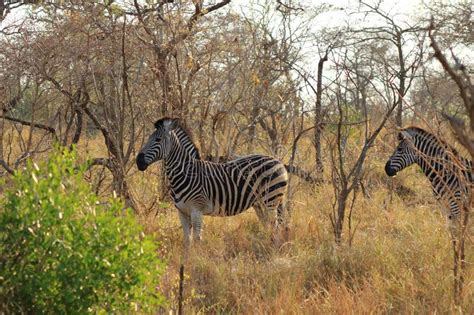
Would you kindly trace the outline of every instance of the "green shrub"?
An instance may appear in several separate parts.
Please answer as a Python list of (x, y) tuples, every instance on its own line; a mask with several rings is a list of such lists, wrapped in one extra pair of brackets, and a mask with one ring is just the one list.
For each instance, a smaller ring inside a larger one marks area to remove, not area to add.
[(115, 198), (101, 204), (83, 179), (84, 166), (77, 168), (75, 154), (67, 151), (56, 151), (45, 164), (29, 164), (25, 170), (15, 173), (11, 187), (0, 202), (0, 309), (8, 313), (101, 313), (105, 312), (150, 311), (165, 301), (156, 291), (156, 285), (164, 266), (158, 258), (156, 245), (149, 237), (144, 235), (129, 209), (124, 210), (122, 203)]

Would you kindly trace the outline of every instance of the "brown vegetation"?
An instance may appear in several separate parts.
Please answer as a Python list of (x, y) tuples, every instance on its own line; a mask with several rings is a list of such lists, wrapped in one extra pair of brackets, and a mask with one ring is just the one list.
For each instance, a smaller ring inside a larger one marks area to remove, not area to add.
[(259, 152), (272, 155), (284, 161), (290, 173), (289, 206), (291, 210), (290, 239), (278, 249), (252, 212), (229, 218), (206, 218), (203, 243), (196, 245), (185, 268), (183, 305), (186, 312), (224, 313), (427, 313), (474, 312), (473, 229), (468, 217), (473, 201), (468, 205), (455, 256), (464, 276), (464, 289), (453, 295), (453, 258), (448, 229), (425, 177), (414, 166), (393, 179), (386, 177), (382, 167), (396, 144), (398, 126), (420, 125), (456, 147), (463, 154), (473, 157), (474, 121), (472, 65), (461, 57), (472, 47), (471, 18), (469, 2), (449, 6), (436, 2), (417, 17), (398, 17), (386, 10), (387, 3), (363, 1), (339, 13), (342, 23), (337, 27), (316, 27), (321, 17), (341, 11), (329, 5), (305, 6), (297, 1), (256, 1), (243, 8), (228, 0), (214, 1), (0, 1), (0, 176), (7, 179), (28, 160), (46, 159), (55, 144), (77, 148), (80, 159), (92, 161), (86, 177), (100, 196), (118, 195), (132, 207), (149, 233), (156, 233), (161, 256), (168, 259), (168, 269), (158, 288), (169, 300), (169, 309), (177, 310), (182, 237), (176, 211), (167, 195), (167, 184), (159, 164), (138, 174), (133, 159), (157, 119), (165, 115), (182, 118), (204, 157), (215, 159)]

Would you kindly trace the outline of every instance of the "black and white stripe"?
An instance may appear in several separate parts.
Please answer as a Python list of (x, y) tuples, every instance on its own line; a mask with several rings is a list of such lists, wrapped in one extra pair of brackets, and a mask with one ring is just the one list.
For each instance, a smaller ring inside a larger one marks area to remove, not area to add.
[(266, 222), (269, 218), (267, 213), (276, 213), (277, 224), (282, 224), (284, 220), (283, 204), (286, 193), (288, 176), (284, 164), (274, 158), (262, 155), (252, 155), (241, 157), (226, 163), (217, 163), (201, 160), (198, 151), (185, 128), (177, 119), (169, 118), (162, 118), (155, 123), (156, 129), (138, 155), (136, 161), (139, 170), (143, 171), (152, 163), (159, 160), (164, 160), (167, 176), (172, 187), (171, 194), (175, 204), (178, 209), (185, 236), (186, 245), (188, 245), (191, 227), (194, 239), (199, 239), (202, 225), (202, 215), (221, 216), (231, 216), (239, 214), (251, 207), (255, 209), (261, 221)]
[(402, 130), (399, 134), (399, 144), (397, 148), (386, 164), (385, 169), (387, 175), (393, 176), (405, 168), (415, 163), (419, 165), (426, 176), (430, 181), (436, 198), (446, 207), (447, 215), (449, 219), (455, 219), (459, 217), (462, 208), (466, 209), (469, 201), (473, 179), (472, 166), (472, 161), (466, 159), (460, 156), (456, 150), (437, 138), (436, 136), (418, 127), (411, 127)]

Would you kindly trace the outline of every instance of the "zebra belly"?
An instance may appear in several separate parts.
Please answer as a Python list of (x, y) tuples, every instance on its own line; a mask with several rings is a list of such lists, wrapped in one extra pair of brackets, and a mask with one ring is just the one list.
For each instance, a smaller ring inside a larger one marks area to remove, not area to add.
[(191, 200), (184, 202), (183, 200), (179, 200), (174, 202), (176, 208), (185, 214), (190, 215), (193, 210), (197, 210), (201, 211), (203, 215), (212, 216), (218, 216), (222, 217), (227, 216), (233, 216), (238, 214), (248, 209), (241, 210), (235, 213), (226, 207), (217, 203), (211, 202), (213, 201), (208, 201), (203, 204)]
[(204, 215), (213, 216), (217, 216), (221, 217), (228, 216), (233, 216), (237, 215), (248, 209), (243, 209), (240, 211), (235, 212), (230, 209), (224, 205), (221, 205), (218, 203), (213, 202), (209, 201), (206, 205), (206, 206), (203, 212)]
[(175, 205), (180, 211), (189, 216), (191, 213), (191, 212), (195, 206), (192, 202), (184, 202), (181, 200), (182, 201), (175, 202)]

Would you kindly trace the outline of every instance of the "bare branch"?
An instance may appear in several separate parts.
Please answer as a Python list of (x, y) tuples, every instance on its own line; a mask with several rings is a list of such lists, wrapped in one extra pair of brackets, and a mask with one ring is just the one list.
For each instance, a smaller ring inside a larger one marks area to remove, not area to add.
[(7, 162), (2, 159), (0, 159), (0, 165), (3, 166), (3, 167), (8, 173), (13, 175), (14, 173), (14, 169), (9, 166)]
[(474, 130), (474, 112), (473, 108), (474, 104), (474, 85), (471, 84), (469, 77), (465, 78), (456, 72), (450, 64), (442, 52), (433, 34), (435, 26), (432, 18), (428, 34), (431, 41), (431, 46), (434, 51), (434, 56), (441, 64), (444, 70), (448, 73), (451, 78), (457, 85), (466, 110), (470, 114), (471, 124), (471, 130)]
[(44, 124), (32, 122), (9, 116), (5, 115), (0, 115), (0, 118), (19, 123), (23, 125), (29, 126), (44, 130), (52, 134), (53, 138), (57, 141), (58, 139), (55, 128), (52, 127)]
[(112, 169), (112, 161), (108, 158), (95, 158), (89, 161), (88, 162), (88, 169), (92, 168), (94, 166), (101, 166), (105, 167), (110, 170)]
[(280, 0), (276, 0), (277, 4), (276, 10), (281, 12), (283, 13), (287, 13), (291, 11), (300, 11), (304, 12), (304, 9), (300, 7), (294, 7), (288, 4), (282, 3), (282, 1)]

